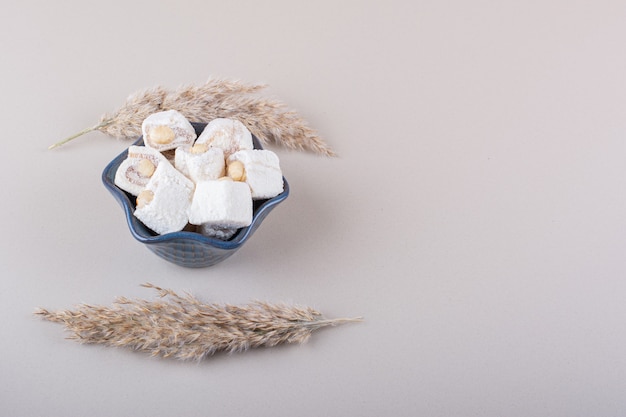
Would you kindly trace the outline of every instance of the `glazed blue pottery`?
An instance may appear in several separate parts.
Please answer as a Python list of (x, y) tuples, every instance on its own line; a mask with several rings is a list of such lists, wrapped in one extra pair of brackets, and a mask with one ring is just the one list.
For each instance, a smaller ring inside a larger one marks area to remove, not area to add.
[[(125, 150), (108, 164), (104, 170), (102, 176), (102, 182), (122, 207), (132, 236), (161, 258), (180, 266), (196, 268), (212, 266), (224, 260), (232, 255), (248, 241), (270, 212), (289, 196), (289, 185), (283, 176), (284, 191), (274, 198), (254, 201), (253, 208), (253, 219), (249, 226), (239, 229), (235, 235), (229, 240), (223, 240), (207, 237), (199, 233), (183, 231), (159, 235), (149, 229), (133, 215), (135, 208), (135, 197), (117, 187), (114, 183), (115, 174), (122, 161), (126, 159), (129, 151)], [(198, 136), (206, 125), (205, 123), (192, 123)], [(253, 140), (255, 149), (263, 149), (259, 141), (254, 135)], [(133, 145), (143, 145), (143, 140), (141, 136)]]

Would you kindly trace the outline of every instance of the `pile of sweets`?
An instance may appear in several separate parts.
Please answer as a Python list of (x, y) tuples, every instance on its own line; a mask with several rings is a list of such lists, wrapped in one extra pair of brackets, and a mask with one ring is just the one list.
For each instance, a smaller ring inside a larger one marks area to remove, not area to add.
[(129, 146), (127, 157), (116, 170), (115, 185), (136, 197), (136, 208), (134, 215), (157, 235), (184, 230), (196, 231), (210, 237), (228, 240), (241, 228), (251, 224), (253, 213), (253, 200), (273, 198), (284, 191), (283, 179), (277, 155), (269, 150), (253, 149), (252, 134), (240, 121), (222, 118), (211, 120), (198, 137), (190, 122), (175, 109), (152, 114), (143, 121), (142, 130), (145, 146)]

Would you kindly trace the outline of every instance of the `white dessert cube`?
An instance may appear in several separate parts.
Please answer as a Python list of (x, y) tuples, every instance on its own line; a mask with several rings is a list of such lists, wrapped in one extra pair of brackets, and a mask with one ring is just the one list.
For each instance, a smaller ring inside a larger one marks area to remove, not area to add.
[(148, 227), (158, 234), (170, 233), (182, 230), (188, 224), (187, 213), (190, 206), (194, 190), (194, 183), (178, 171), (168, 162), (159, 164), (147, 185), (137, 198), (137, 205), (134, 215)]
[(189, 121), (179, 112), (175, 110), (169, 110), (151, 114), (142, 122), (142, 129), (143, 139), (146, 146), (162, 152), (163, 151), (174, 149), (181, 146), (191, 146), (194, 142), (197, 136), (193, 127)]
[(228, 180), (210, 180), (197, 182), (190, 209), (189, 207), (188, 216), (189, 223), (196, 225), (209, 225), (218, 226), (222, 228), (240, 228), (250, 225), (252, 221), (252, 200), (249, 187), (245, 183)]
[(233, 153), (239, 150), (246, 149), (253, 149), (253, 143), (251, 133), (244, 124), (237, 120), (224, 118), (217, 118), (210, 121), (198, 137), (196, 144), (205, 144), (211, 147), (221, 148), (224, 152), (225, 158), (227, 158)]
[(121, 163), (116, 172), (114, 180), (115, 185), (133, 195), (137, 196), (145, 187), (158, 166), (163, 161), (167, 162), (166, 158), (159, 152), (153, 149), (142, 146), (135, 146), (133, 145), (128, 148), (128, 154), (126, 159)]
[(278, 156), (273, 151), (265, 150), (253, 149), (255, 150), (241, 150), (234, 153), (228, 157), (227, 165), (231, 165), (233, 162), (238, 161), (243, 165), (244, 170), (242, 180), (246, 182), (250, 188), (253, 199), (263, 199), (272, 198), (283, 192), (284, 188), (282, 172), (280, 168)]
[(225, 159), (223, 150), (220, 148), (207, 148), (203, 145), (196, 145), (192, 147), (180, 147), (175, 150), (175, 167), (195, 183), (206, 180), (215, 180), (223, 176), (225, 172)]

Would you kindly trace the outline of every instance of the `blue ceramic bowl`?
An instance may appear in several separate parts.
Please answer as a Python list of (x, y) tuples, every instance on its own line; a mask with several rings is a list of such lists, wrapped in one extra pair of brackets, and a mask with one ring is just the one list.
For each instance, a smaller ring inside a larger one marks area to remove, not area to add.
[[(117, 187), (114, 183), (115, 174), (122, 161), (126, 159), (129, 151), (125, 150), (107, 165), (102, 174), (102, 180), (105, 186), (111, 193), (122, 207), (132, 236), (160, 257), (168, 261), (181, 266), (198, 268), (211, 266), (220, 262), (234, 254), (252, 235), (271, 211), (289, 195), (289, 185), (283, 176), (284, 191), (274, 198), (254, 201), (253, 208), (253, 219), (249, 226), (239, 229), (233, 237), (226, 241), (205, 236), (198, 233), (183, 231), (159, 235), (148, 228), (133, 215), (135, 208), (135, 197)], [(205, 123), (192, 123), (198, 136), (206, 125)], [(259, 140), (253, 136), (254, 148), (262, 149)], [(133, 145), (143, 145), (143, 140), (141, 136)]]

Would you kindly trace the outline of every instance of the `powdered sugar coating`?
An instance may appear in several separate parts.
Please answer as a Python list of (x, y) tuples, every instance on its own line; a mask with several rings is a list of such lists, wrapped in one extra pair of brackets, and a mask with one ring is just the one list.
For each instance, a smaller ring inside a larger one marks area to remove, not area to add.
[(192, 152), (189, 147), (178, 147), (175, 153), (175, 166), (178, 170), (189, 178), (195, 183), (200, 181), (217, 179), (224, 175), (225, 165), (224, 151), (220, 148), (209, 148), (206, 152), (196, 153)]
[(192, 181), (187, 178), (173, 167), (169, 162), (159, 164), (159, 165), (145, 188), (153, 193), (154, 196), (151, 202), (142, 207), (135, 210), (134, 215), (146, 225), (150, 229), (159, 234), (175, 232), (182, 230), (187, 224), (187, 212), (189, 208), (194, 190), (194, 185)]
[(192, 202), (189, 208), (188, 217), (189, 223), (197, 225), (214, 225), (224, 228), (239, 228), (247, 226), (252, 222), (253, 208), (251, 196), (249, 187), (245, 183), (225, 180), (210, 180), (197, 183)]
[(163, 161), (167, 162), (166, 158), (159, 152), (153, 149), (142, 146), (137, 146), (133, 145), (128, 148), (128, 156), (120, 165), (115, 174), (115, 185), (133, 195), (137, 196), (146, 186), (151, 177), (142, 175), (138, 168), (141, 161), (145, 159), (149, 161), (156, 168)]
[(196, 143), (201, 144), (206, 144), (210, 147), (217, 147), (222, 149), (226, 158), (236, 151), (246, 149), (253, 149), (252, 135), (245, 125), (239, 121), (234, 119), (218, 118), (212, 120), (204, 129), (198, 137)]
[[(174, 149), (180, 146), (188, 145), (192, 145), (197, 136), (193, 127), (189, 121), (179, 112), (175, 110), (169, 110), (151, 114), (142, 122), (142, 131), (144, 142), (146, 146), (162, 152), (163, 151)], [(174, 136), (171, 142), (167, 143), (158, 143), (152, 136), (153, 129), (163, 126), (170, 128), (173, 132)]]
[(251, 194), (253, 199), (263, 199), (275, 197), (282, 192), (284, 188), (283, 179), (278, 157), (273, 151), (255, 149), (253, 150), (241, 150), (234, 153), (228, 158), (228, 163), (235, 161), (239, 161), (243, 164), (245, 171), (245, 181), (251, 189)]

